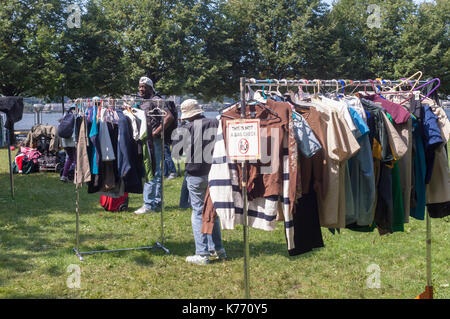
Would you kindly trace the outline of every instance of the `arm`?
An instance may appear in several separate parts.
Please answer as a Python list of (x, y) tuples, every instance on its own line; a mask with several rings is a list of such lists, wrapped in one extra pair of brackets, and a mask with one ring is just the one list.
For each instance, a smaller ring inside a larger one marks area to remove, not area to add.
[[(173, 123), (174, 119), (174, 118), (170, 111), (166, 111), (167, 114), (166, 115), (164, 118), (164, 127), (166, 128)], [(159, 127), (155, 129), (152, 133), (153, 137), (159, 136), (162, 130), (162, 125), (159, 126)]]

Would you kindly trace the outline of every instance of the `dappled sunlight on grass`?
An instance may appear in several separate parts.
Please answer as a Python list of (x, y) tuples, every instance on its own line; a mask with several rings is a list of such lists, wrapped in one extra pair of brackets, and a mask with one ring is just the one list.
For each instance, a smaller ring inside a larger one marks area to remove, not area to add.
[[(85, 261), (81, 263), (72, 250), (75, 246), (75, 185), (61, 182), (55, 173), (39, 173), (14, 177), (16, 199), (11, 201), (9, 190), (9, 178), (6, 165), (0, 165), (0, 297), (7, 298), (244, 298), (243, 265), (243, 239), (242, 226), (237, 226), (235, 230), (222, 230), (222, 236), (229, 260), (214, 262), (204, 267), (185, 263), (185, 257), (195, 252), (191, 224), (191, 210), (177, 208), (182, 178), (165, 181), (164, 245), (171, 251), (169, 255), (159, 249), (85, 255)], [(413, 298), (424, 290), (426, 282), (425, 222), (412, 219), (405, 227), (405, 232), (382, 236), (377, 233), (360, 233), (345, 229), (334, 235), (322, 227), (325, 247), (302, 255), (290, 257), (287, 252), (286, 242), (282, 222), (271, 232), (249, 229), (250, 251), (250, 290), (252, 298)], [(99, 204), (99, 194), (87, 194), (87, 186), (80, 188), (80, 247), (82, 251), (102, 249), (118, 249), (153, 245), (161, 239), (160, 213), (135, 216), (131, 212), (142, 205), (142, 194), (130, 194), (129, 212), (106, 212)], [(450, 298), (449, 278), (450, 218), (432, 220), (433, 241), (432, 250), (435, 298)], [(367, 266), (377, 264), (381, 270), (381, 289), (367, 289)], [(81, 267), (81, 288), (67, 288), (67, 267), (73, 263)], [(6, 150), (0, 150), (0, 164), (7, 158)]]

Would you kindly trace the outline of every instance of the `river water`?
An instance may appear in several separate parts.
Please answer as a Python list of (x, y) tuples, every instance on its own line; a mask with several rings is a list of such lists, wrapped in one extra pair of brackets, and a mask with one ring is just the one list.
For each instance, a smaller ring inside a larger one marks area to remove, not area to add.
[[(22, 120), (14, 124), (14, 128), (16, 131), (25, 130), (30, 130), (35, 123), (35, 113), (23, 113)], [(61, 113), (41, 113), (41, 123), (45, 125), (49, 125), (58, 126), (58, 120), (63, 117)], [(204, 112), (205, 117), (212, 118), (216, 117), (220, 113), (216, 112)]]
[[(17, 122), (14, 126), (15, 130), (30, 130), (34, 124), (34, 117), (35, 117), (34, 113), (24, 113), (21, 121)], [(58, 126), (58, 120), (62, 117), (61, 113), (41, 113), (42, 120), (42, 124), (49, 125)], [(204, 115), (209, 118), (213, 118), (217, 116), (219, 112), (204, 112)], [(450, 108), (446, 108), (445, 111), (449, 119), (450, 117)]]

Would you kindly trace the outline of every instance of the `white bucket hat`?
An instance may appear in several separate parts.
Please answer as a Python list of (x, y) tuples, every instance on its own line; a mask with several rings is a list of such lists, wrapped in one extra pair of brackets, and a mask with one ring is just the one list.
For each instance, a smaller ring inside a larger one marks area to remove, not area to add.
[(203, 113), (203, 111), (199, 105), (198, 106), (198, 101), (194, 99), (188, 99), (184, 101), (183, 101), (180, 107), (181, 109), (181, 120), (187, 119), (199, 114)]

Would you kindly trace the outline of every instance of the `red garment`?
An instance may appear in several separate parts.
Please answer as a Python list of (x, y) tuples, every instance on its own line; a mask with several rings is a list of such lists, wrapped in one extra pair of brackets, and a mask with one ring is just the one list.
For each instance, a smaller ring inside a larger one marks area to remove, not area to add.
[(374, 103), (378, 104), (389, 113), (392, 117), (396, 124), (399, 124), (406, 123), (410, 117), (410, 114), (408, 110), (403, 106), (385, 99), (380, 96), (376, 94), (372, 95), (366, 96), (364, 98), (374, 102)]
[(22, 171), (22, 168), (23, 160), (25, 157), (25, 155), (24, 154), (20, 154), (16, 156), (15, 159), (19, 173), (23, 172)]

